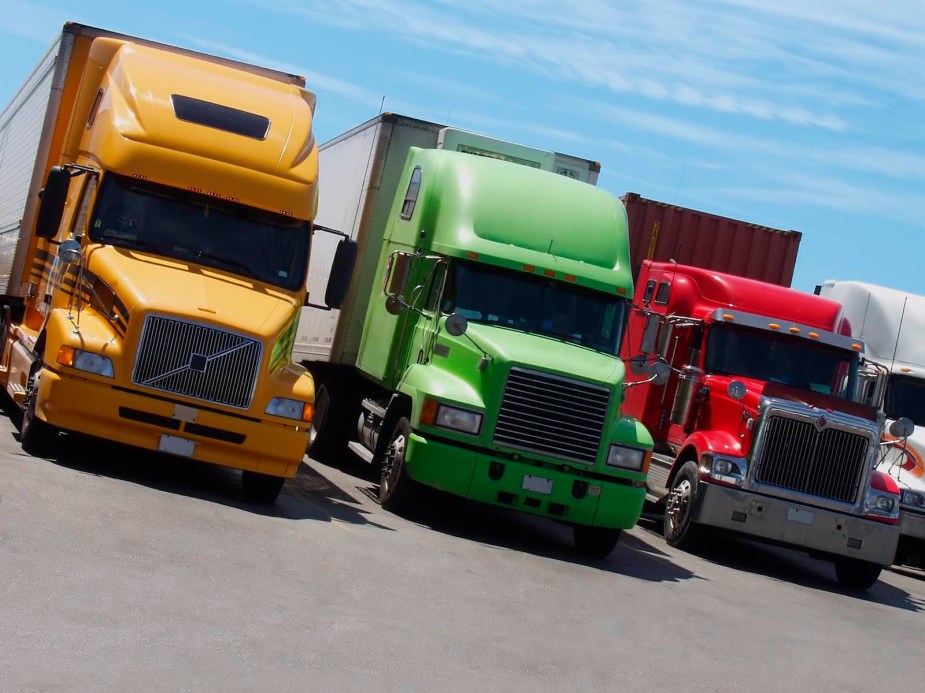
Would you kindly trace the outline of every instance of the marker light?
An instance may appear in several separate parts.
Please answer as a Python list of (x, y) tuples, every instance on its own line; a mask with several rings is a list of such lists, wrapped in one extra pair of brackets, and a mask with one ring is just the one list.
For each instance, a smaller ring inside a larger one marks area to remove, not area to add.
[(790, 332), (794, 334), (798, 334), (800, 333), (800, 329), (796, 327), (791, 327), (790, 330)]

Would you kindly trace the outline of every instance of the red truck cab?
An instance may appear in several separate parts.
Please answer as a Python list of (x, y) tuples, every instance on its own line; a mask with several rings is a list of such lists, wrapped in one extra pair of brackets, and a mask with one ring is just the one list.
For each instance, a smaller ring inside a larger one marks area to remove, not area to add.
[(625, 411), (646, 424), (660, 453), (651, 461), (647, 492), (665, 508), (665, 539), (674, 546), (690, 548), (723, 530), (800, 549), (834, 562), (840, 583), (863, 589), (874, 584), (883, 566), (890, 564), (898, 535), (899, 497), (893, 481), (873, 469), (884, 421), (875, 409), (854, 402), (863, 366), (864, 343), (850, 337), (850, 327), (838, 303), (776, 285), (695, 267), (645, 260), (639, 277), (624, 354), (641, 374), (652, 361), (662, 361), (672, 368), (666, 383), (642, 382), (625, 390)]

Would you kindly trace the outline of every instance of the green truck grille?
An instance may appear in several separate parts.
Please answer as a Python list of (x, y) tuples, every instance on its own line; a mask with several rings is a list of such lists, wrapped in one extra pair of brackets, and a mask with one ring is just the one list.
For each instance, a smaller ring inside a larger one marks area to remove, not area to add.
[(563, 460), (592, 464), (596, 461), (601, 442), (611, 392), (605, 387), (541, 372), (519, 368), (512, 368), (507, 379), (493, 439), (496, 446), (538, 453)]

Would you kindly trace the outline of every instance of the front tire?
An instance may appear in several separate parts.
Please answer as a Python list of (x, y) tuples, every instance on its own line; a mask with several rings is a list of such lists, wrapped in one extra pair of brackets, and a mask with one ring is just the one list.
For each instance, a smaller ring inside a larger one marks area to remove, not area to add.
[(686, 551), (694, 551), (702, 546), (705, 533), (705, 529), (693, 521), (695, 503), (699, 489), (699, 479), (697, 462), (688, 461), (680, 469), (672, 482), (666, 504), (664, 518), (664, 538), (669, 545)]
[(348, 442), (351, 422), (349, 418), (349, 413), (343, 401), (344, 397), (343, 392), (333, 397), (331, 390), (326, 384), (322, 383), (317, 390), (307, 449), (307, 453), (310, 457), (327, 462), (332, 460), (339, 454), (343, 453)]
[(882, 570), (882, 566), (868, 562), (850, 558), (838, 558), (835, 563), (835, 572), (839, 583), (848, 588), (860, 590), (867, 590), (876, 583)]
[(616, 529), (574, 525), (573, 530), (573, 540), (576, 550), (584, 556), (595, 559), (605, 559), (610, 555), (618, 543), (622, 533), (622, 529)]
[(242, 474), (241, 487), (243, 497), (245, 501), (267, 505), (271, 505), (275, 503), (281, 491), (285, 478), (245, 470)]
[(411, 433), (411, 427), (408, 418), (402, 417), (395, 425), (383, 462), (380, 480), (379, 496), (381, 505), (384, 509), (400, 515), (408, 512), (411, 508), (418, 490), (418, 485), (408, 474), (406, 464), (406, 455)]
[(54, 452), (59, 432), (56, 428), (38, 417), (36, 411), (36, 403), (38, 395), (38, 384), (43, 366), (39, 363), (32, 377), (30, 390), (26, 398), (20, 429), (20, 442), (24, 451), (33, 456), (40, 457), (45, 457)]

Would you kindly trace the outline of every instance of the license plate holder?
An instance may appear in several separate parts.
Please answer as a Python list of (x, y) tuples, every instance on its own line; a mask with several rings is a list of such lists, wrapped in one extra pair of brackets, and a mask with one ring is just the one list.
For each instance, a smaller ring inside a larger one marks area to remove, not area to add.
[(169, 435), (163, 434), (160, 436), (159, 449), (162, 452), (186, 457), (190, 457), (194, 454), (196, 443), (195, 441)]
[(787, 520), (801, 524), (808, 525), (812, 525), (814, 521), (814, 513), (799, 508), (789, 507), (787, 513)]
[(545, 495), (551, 495), (553, 488), (553, 480), (528, 474), (525, 474), (522, 483), (522, 489)]

